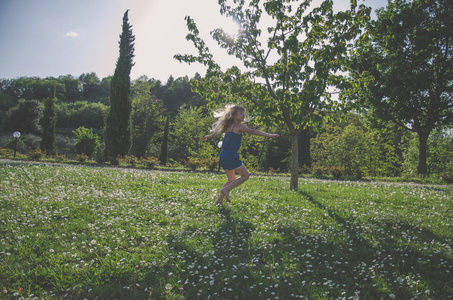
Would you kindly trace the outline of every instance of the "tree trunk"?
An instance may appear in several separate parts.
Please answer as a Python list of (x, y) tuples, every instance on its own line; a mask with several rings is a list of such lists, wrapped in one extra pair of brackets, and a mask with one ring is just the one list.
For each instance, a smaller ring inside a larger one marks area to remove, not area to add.
[(306, 128), (301, 131), (301, 132), (299, 136), (299, 140), (298, 142), (299, 146), (298, 150), (299, 164), (301, 166), (306, 166), (311, 169), (311, 162), (310, 143), (311, 139), (310, 128)]
[(419, 159), (418, 163), (417, 172), (419, 175), (423, 175), (427, 174), (427, 161), (426, 163), (427, 157), (427, 141), (429, 136), (430, 135), (423, 132), (422, 133), (418, 133), (419, 137)]
[(291, 170), (290, 189), (293, 190), (298, 190), (298, 182), (299, 162), (298, 146), (299, 132), (295, 131), (297, 132), (291, 132)]

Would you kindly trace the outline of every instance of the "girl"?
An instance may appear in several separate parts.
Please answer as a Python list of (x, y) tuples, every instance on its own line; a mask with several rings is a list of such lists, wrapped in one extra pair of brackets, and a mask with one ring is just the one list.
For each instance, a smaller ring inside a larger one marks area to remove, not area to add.
[[(263, 136), (271, 138), (279, 138), (280, 134), (271, 134), (249, 128), (242, 124), (245, 118), (245, 110), (243, 107), (235, 105), (227, 105), (218, 120), (213, 126), (211, 130), (212, 134), (205, 136), (204, 140), (225, 133), (222, 144), (222, 148), (219, 159), (222, 167), (225, 171), (228, 179), (221, 189), (220, 194), (215, 204), (221, 204), (225, 197), (227, 202), (231, 202), (229, 198), (229, 192), (234, 188), (245, 182), (249, 178), (250, 174), (244, 166), (239, 158), (238, 150), (239, 150), (242, 138), (242, 133), (249, 133), (254, 135)], [(235, 180), (235, 173), (237, 173), (241, 176)]]

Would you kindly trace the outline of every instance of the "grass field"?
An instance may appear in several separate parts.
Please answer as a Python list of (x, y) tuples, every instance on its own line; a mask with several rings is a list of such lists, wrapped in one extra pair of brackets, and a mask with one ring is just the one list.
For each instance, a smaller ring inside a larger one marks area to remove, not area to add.
[(233, 204), (219, 207), (213, 205), (219, 188), (227, 178), (220, 174), (152, 171), (0, 162), (0, 299), (28, 298), (111, 299), (329, 299), (447, 299), (453, 296), (453, 187), (309, 180), (301, 178), (298, 192), (290, 191), (287, 177), (255, 176), (230, 194)]

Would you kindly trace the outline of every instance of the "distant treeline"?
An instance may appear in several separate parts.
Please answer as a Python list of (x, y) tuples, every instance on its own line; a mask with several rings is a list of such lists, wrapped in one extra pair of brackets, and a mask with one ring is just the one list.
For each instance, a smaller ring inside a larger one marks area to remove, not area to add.
[[(207, 107), (207, 101), (191, 90), (191, 80), (201, 80), (197, 73), (193, 78), (183, 77), (174, 79), (171, 75), (165, 83), (142, 76), (132, 82), (132, 94), (133, 110), (131, 118), (133, 133), (130, 155), (137, 158), (155, 157), (169, 164), (211, 169), (217, 168), (218, 140), (208, 142), (201, 140), (215, 120)], [(91, 128), (102, 139), (105, 120), (108, 112), (111, 76), (101, 79), (94, 73), (86, 73), (77, 78), (70, 75), (44, 78), (24, 77), (0, 80), (0, 119), (1, 129), (0, 148), (11, 147), (13, 139), (11, 133), (19, 130), (22, 134), (19, 150), (25, 152), (38, 147), (42, 130), (41, 122), (44, 102), (49, 96), (51, 86), (56, 85), (57, 138), (56, 143), (56, 153), (71, 156), (79, 153), (74, 132), (79, 127)], [(415, 175), (417, 167), (418, 141), (416, 136), (400, 129), (388, 122), (378, 122), (367, 116), (349, 113), (345, 115), (333, 113), (320, 127), (307, 129), (301, 138), (300, 150), (301, 172), (309, 172), (319, 175), (332, 175), (336, 177), (390, 176)], [(285, 171), (289, 170), (290, 137), (284, 125), (277, 128), (262, 127), (252, 122), (250, 126), (268, 131), (279, 132), (283, 138), (276, 141), (248, 135), (244, 140), (240, 155), (249, 168), (264, 171)], [(446, 179), (453, 178), (453, 143), (451, 134), (447, 131), (439, 131), (430, 136), (428, 156), (429, 173)], [(99, 157), (103, 147), (102, 142), (99, 150), (93, 153), (93, 158)]]

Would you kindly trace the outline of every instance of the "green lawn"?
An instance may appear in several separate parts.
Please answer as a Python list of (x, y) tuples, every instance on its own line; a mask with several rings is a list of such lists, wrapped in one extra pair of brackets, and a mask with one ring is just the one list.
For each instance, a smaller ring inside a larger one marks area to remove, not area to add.
[(8, 299), (25, 298), (116, 299), (293, 299), (338, 299), (358, 297), (362, 299), (447, 299), (453, 295), (453, 187), (309, 180), (300, 179), (299, 192), (290, 191), (288, 177), (255, 176), (230, 194), (233, 204), (219, 207), (213, 205), (219, 189), (226, 179), (225, 175), (182, 172), (178, 173), (136, 170), (0, 162), (0, 298)]

